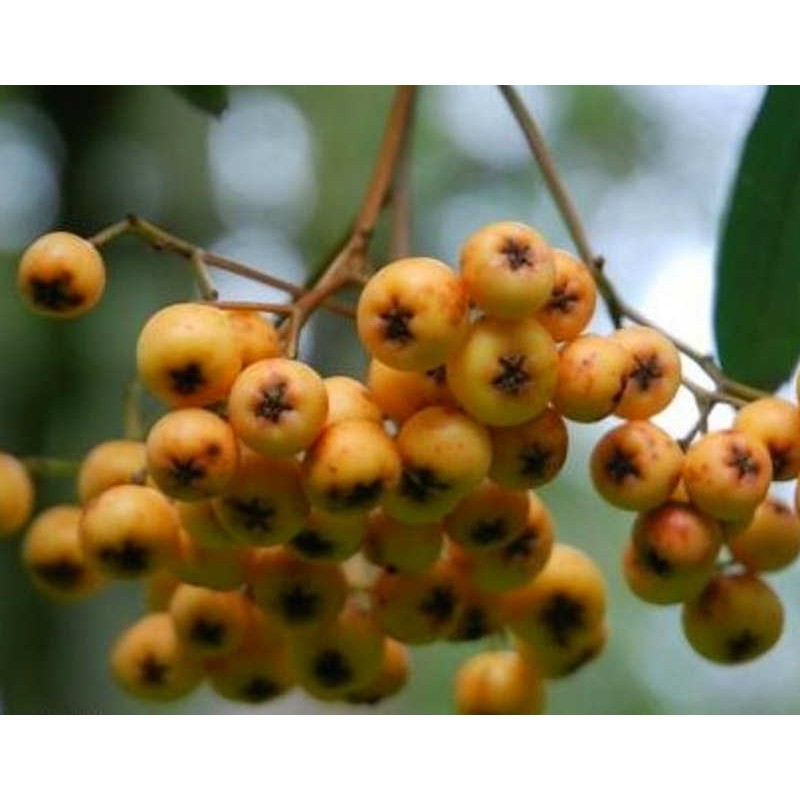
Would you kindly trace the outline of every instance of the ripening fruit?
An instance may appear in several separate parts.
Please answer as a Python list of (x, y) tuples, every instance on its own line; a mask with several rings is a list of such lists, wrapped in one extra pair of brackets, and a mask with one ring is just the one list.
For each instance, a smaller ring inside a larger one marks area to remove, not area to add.
[(595, 488), (606, 501), (617, 507), (629, 510), (644, 511), (657, 506), (666, 501), (674, 491), (680, 479), (684, 460), (684, 454), (677, 442), (663, 430), (649, 422), (643, 420), (628, 422), (606, 433), (593, 448), (590, 461), (590, 473)]
[[(482, 592), (473, 584), (467, 563), (459, 560), (449, 549), (446, 558), (455, 574), (458, 597), (454, 624), (446, 638), (450, 641), (457, 642), (476, 641), (500, 632), (506, 622), (504, 606), (496, 594)], [(459, 546), (452, 544), (452, 550)]]
[(555, 273), (553, 252), (547, 242), (538, 232), (523, 224), (515, 222), (499, 222), (484, 227), (472, 234), (463, 245), (460, 258), (462, 280), (470, 297), (487, 315), (503, 319), (518, 319), (532, 315), (547, 301), (553, 288)]
[(141, 381), (153, 395), (168, 405), (180, 407), (205, 406), (224, 400), (241, 368), (241, 353), (238, 341), (227, 315), (220, 309), (197, 303), (178, 303), (163, 308), (150, 317), (140, 332), (137, 344), (137, 367)]
[(223, 698), (234, 701), (255, 704), (269, 701), (285, 693), (295, 685), (296, 681), (293, 669), (289, 661), (288, 645), (285, 633), (276, 622), (251, 603), (248, 607), (248, 623), (245, 629), (242, 643), (235, 651), (225, 656), (206, 660), (204, 666), (213, 690)]
[(684, 605), (682, 617), (683, 629), (689, 643), (696, 652), (714, 662), (724, 664), (739, 664), (755, 659), (769, 650), (777, 643), (783, 630), (784, 614), (780, 599), (767, 583), (751, 573), (721, 574), (712, 579), (699, 596)]
[(82, 512), (79, 506), (61, 505), (47, 509), (36, 516), (26, 532), (22, 548), (22, 560), (36, 587), (55, 600), (80, 600), (100, 587), (102, 580), (95, 570), (89, 566), (82, 549), (78, 527)]
[(555, 391), (558, 362), (558, 354), (550, 334), (537, 322), (530, 318), (514, 321), (483, 318), (472, 325), (467, 336), (447, 361), (447, 382), (456, 400), (471, 415), (485, 424), (496, 426), (509, 426), (520, 425), (543, 412)]
[(451, 539), (468, 550), (482, 550), (495, 548), (507, 543), (522, 533), (528, 518), (529, 502), (527, 492), (504, 488), (486, 478), (482, 483), (469, 492), (447, 516), (444, 521), (446, 532)]
[(676, 395), (681, 383), (681, 362), (678, 350), (668, 338), (654, 329), (642, 326), (636, 326), (616, 330), (610, 338), (628, 351), (633, 356), (633, 366), (629, 371), (623, 394), (614, 411), (616, 415), (631, 420), (646, 419), (665, 409)]
[(191, 538), (196, 545), (207, 548), (240, 546), (240, 542), (223, 526), (216, 513), (210, 500), (194, 502), (177, 502), (175, 506), (179, 516), (182, 528)]
[(504, 592), (522, 587), (543, 569), (549, 558), (554, 544), (555, 526), (553, 518), (545, 505), (535, 493), (529, 491), (527, 520), (522, 532), (506, 544), (498, 548), (470, 553), (470, 573), (476, 587), (485, 592)]
[(417, 525), (411, 525), (400, 522), (387, 515), (381, 507), (370, 513), (367, 520), (368, 532), (363, 545), (363, 553), (369, 561), (392, 572), (404, 572), (418, 574), (426, 572), (440, 558), (444, 537), (444, 531), (441, 522), (433, 522)]
[(186, 408), (168, 412), (156, 422), (147, 436), (146, 447), (148, 475), (163, 492), (171, 497), (185, 501), (205, 500), (223, 493), (233, 479), (239, 461), (239, 448), (236, 437), (230, 425), (214, 413), (203, 409)]
[(560, 471), (566, 460), (568, 448), (568, 432), (563, 417), (551, 407), (547, 407), (544, 411), (534, 418), (518, 426), (491, 428), (492, 460), (489, 476), (499, 484), (512, 489), (531, 489), (551, 481)]
[(734, 558), (750, 570), (756, 572), (766, 572), (780, 570), (792, 564), (800, 553), (800, 519), (793, 509), (777, 498), (769, 497), (759, 505), (751, 522), (745, 529), (732, 535), (728, 541), (728, 546)]
[(235, 309), (224, 309), (230, 323), (239, 346), (242, 366), (244, 368), (257, 361), (280, 356), (283, 350), (279, 334), (275, 326), (258, 311)]
[(77, 491), (81, 503), (85, 504), (112, 486), (127, 484), (143, 484), (147, 476), (146, 448), (143, 442), (132, 440), (108, 440), (100, 443), (90, 450), (82, 460), (77, 478)]
[(524, 586), (503, 596), (509, 621), (508, 626), (515, 635), (539, 649), (546, 650), (550, 648), (571, 650), (574, 640), (585, 635), (586, 631), (596, 629), (602, 622), (606, 606), (606, 591), (604, 578), (597, 565), (582, 551), (564, 544), (556, 543), (544, 568)]
[(749, 403), (739, 410), (733, 424), (733, 428), (750, 434), (760, 439), (769, 451), (772, 462), (773, 480), (790, 480), (796, 478), (800, 469), (800, 411), (793, 403), (777, 397), (767, 397)]
[(122, 688), (133, 696), (152, 701), (169, 701), (178, 699), (188, 694), (198, 686), (203, 676), (201, 664), (191, 657), (176, 635), (170, 615), (166, 613), (153, 613), (142, 618), (123, 633), (116, 642), (111, 652), (110, 663), (113, 676)]
[(422, 409), (434, 405), (456, 405), (446, 381), (446, 369), (443, 365), (421, 372), (397, 370), (383, 364), (375, 359), (371, 359), (366, 382), (372, 397), (386, 416), (395, 422), (401, 424)]
[(289, 541), (288, 546), (297, 554), (304, 558), (314, 561), (344, 562), (358, 551), (367, 533), (367, 524), (366, 517), (363, 513), (349, 514), (336, 514), (312, 508), (301, 530)]
[(167, 612), (173, 595), (182, 582), (180, 578), (172, 572), (166, 569), (162, 569), (147, 576), (142, 583), (144, 602), (147, 612)]
[(344, 699), (346, 695), (365, 687), (377, 678), (381, 670), (384, 646), (384, 636), (371, 611), (361, 606), (355, 599), (351, 599), (344, 607), (336, 618), (325, 625), (300, 633), (290, 640), (290, 659), (296, 674), (298, 682), (308, 693), (322, 700)]
[(228, 491), (212, 501), (214, 512), (227, 531), (241, 543), (261, 547), (286, 542), (300, 531), (309, 510), (309, 505), (302, 488), (299, 463), (294, 458), (272, 458), (264, 456), (246, 448), (242, 448), (238, 468)]
[(647, 603), (668, 604), (683, 602), (697, 595), (703, 588), (714, 573), (716, 562), (722, 543), (721, 526), (715, 519), (687, 504), (668, 502), (637, 517), (632, 533), (632, 539), (623, 556), (623, 574), (632, 592)]
[(142, 577), (170, 564), (177, 558), (179, 551), (179, 520), (177, 512), (166, 497), (153, 488), (135, 485), (123, 485), (110, 488), (93, 500), (85, 507), (80, 523), (80, 535), (87, 562), (100, 573), (110, 578), (131, 579)]
[(415, 525), (439, 520), (456, 506), (459, 500), (486, 477), (491, 459), (490, 437), (483, 427), (468, 416), (452, 409), (438, 406), (431, 406), (417, 413), (405, 422), (395, 441), (402, 464), (402, 472), (399, 485), (384, 496), (383, 507), (387, 514), (405, 523)]
[(327, 393), (328, 401), (328, 412), (325, 425), (329, 426), (345, 420), (366, 420), (379, 424), (383, 423), (383, 412), (372, 396), (369, 389), (356, 379), (342, 375), (326, 377), (323, 382)]
[(410, 670), (410, 660), (408, 648), (401, 643), (384, 636), (383, 643), (383, 652), (380, 670), (377, 676), (360, 688), (348, 692), (345, 696), (346, 702), (353, 704), (361, 704), (374, 705), (400, 692), (408, 681)]
[(57, 231), (43, 235), (30, 245), (23, 254), (18, 267), (17, 284), (20, 294), (32, 310), (52, 318), (70, 319), (80, 316), (97, 304), (103, 293), (106, 281), (105, 265), (100, 254), (91, 242), (72, 233)]
[(438, 562), (426, 573), (419, 575), (383, 571), (372, 587), (372, 595), (378, 620), (383, 630), (388, 636), (408, 644), (423, 644), (449, 636), (455, 628), (459, 608), (460, 596), (457, 576), (452, 564), (443, 560)]
[(7, 453), (0, 452), (0, 538), (11, 536), (19, 531), (29, 519), (33, 511), (35, 491), (33, 482), (28, 471), (18, 459)]
[(360, 340), (370, 355), (395, 369), (421, 371), (437, 367), (444, 362), (463, 337), (468, 326), (468, 299), (462, 283), (447, 265), (432, 258), (407, 258), (390, 263), (372, 276), (363, 288), (357, 306), (357, 324)]
[(237, 649), (242, 643), (248, 620), (247, 601), (240, 591), (220, 591), (182, 583), (173, 594), (169, 606), (169, 611), (178, 638), (191, 656), (201, 658), (226, 655)]
[(686, 453), (682, 477), (687, 492), (693, 504), (715, 517), (724, 520), (734, 520), (751, 515), (766, 496), (772, 476), (771, 457), (766, 447), (757, 437), (742, 431), (724, 430), (705, 435), (693, 444)]
[(261, 548), (255, 552), (251, 562), (249, 582), (255, 602), (290, 630), (298, 630), (329, 622), (338, 614), (346, 600), (348, 588), (345, 575), (340, 565), (306, 560), (284, 547)]
[(545, 683), (532, 662), (522, 657), (515, 651), (488, 651), (473, 656), (462, 665), (456, 677), (455, 694), (456, 710), (460, 714), (543, 714), (545, 700)]
[(381, 424), (369, 420), (349, 419), (327, 426), (306, 453), (302, 463), (303, 486), (310, 503), (318, 508), (334, 513), (366, 512), (379, 504), (386, 493), (397, 488), (401, 474), (401, 459), (396, 446)]
[(597, 292), (594, 278), (585, 264), (570, 254), (556, 248), (553, 252), (555, 264), (555, 277), (552, 291), (545, 304), (535, 315), (536, 320), (546, 328), (556, 342), (568, 341), (577, 337), (586, 327), (594, 314)]
[(328, 397), (323, 380), (313, 369), (300, 361), (282, 358), (272, 358), (253, 363), (242, 372), (232, 386), (228, 403), (229, 420), (238, 437), (252, 449), (264, 455), (276, 457), (294, 455), (310, 445), (324, 427), (328, 413)]
[(556, 386), (552, 401), (557, 411), (569, 419), (580, 422), (592, 422), (602, 419), (613, 412), (623, 395), (628, 378), (634, 367), (633, 355), (611, 338), (590, 334), (584, 334), (566, 344), (559, 354)]

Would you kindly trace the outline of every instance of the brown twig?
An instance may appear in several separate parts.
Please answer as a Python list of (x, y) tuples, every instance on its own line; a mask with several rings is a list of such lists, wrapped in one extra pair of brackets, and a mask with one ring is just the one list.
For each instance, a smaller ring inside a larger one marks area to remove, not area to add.
[(654, 329), (669, 339), (679, 351), (697, 364), (714, 383), (718, 391), (712, 392), (685, 378), (683, 383), (694, 395), (698, 402), (709, 394), (715, 397), (714, 403), (724, 403), (738, 407), (749, 401), (764, 397), (767, 393), (732, 379), (719, 367), (711, 355), (703, 353), (670, 333), (640, 313), (624, 301), (603, 270), (604, 259), (596, 254), (591, 246), (582, 221), (561, 177), (539, 126), (515, 89), (510, 86), (498, 86), (515, 118), (542, 173), (545, 182), (581, 258), (592, 271), (600, 294), (604, 301), (615, 328), (622, 327), (625, 320)]

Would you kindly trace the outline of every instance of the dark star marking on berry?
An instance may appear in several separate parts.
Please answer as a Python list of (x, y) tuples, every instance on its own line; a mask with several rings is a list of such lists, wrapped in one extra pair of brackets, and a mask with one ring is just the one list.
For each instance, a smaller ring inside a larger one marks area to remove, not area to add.
[(420, 603), (418, 607), (421, 612), (432, 619), (437, 623), (442, 624), (451, 619), (455, 611), (456, 605), (456, 599), (453, 590), (448, 586), (435, 586), (427, 593)]
[(313, 674), (320, 684), (328, 688), (334, 689), (345, 685), (351, 681), (353, 677), (352, 668), (340, 651), (331, 648), (320, 651), (313, 660), (312, 670)]
[(192, 457), (184, 459), (173, 458), (169, 472), (171, 478), (177, 486), (185, 488), (190, 486), (197, 481), (205, 477), (207, 471)]
[(330, 489), (327, 494), (332, 504), (338, 508), (349, 509), (368, 507), (375, 503), (383, 491), (383, 483), (381, 479), (368, 482), (358, 482), (345, 489), (335, 486)]
[(384, 326), (385, 339), (404, 345), (414, 340), (414, 336), (409, 327), (409, 322), (414, 316), (413, 312), (394, 303), (388, 311), (380, 314), (380, 318)]
[(541, 621), (556, 644), (561, 647), (567, 647), (573, 635), (581, 630), (585, 623), (585, 610), (582, 604), (565, 594), (556, 592), (543, 606), (540, 616)]
[(550, 299), (546, 306), (547, 310), (552, 311), (557, 311), (561, 313), (568, 314), (572, 311), (572, 308), (580, 301), (580, 293), (568, 291), (567, 286), (558, 286), (553, 289)]
[(247, 531), (258, 531), (269, 533), (272, 529), (276, 512), (274, 507), (257, 498), (246, 499), (234, 498), (228, 498), (225, 502), (240, 518), (240, 522)]
[(621, 484), (629, 477), (637, 478), (642, 476), (639, 469), (636, 465), (633, 458), (620, 448), (616, 446), (605, 464), (605, 471), (614, 483)]
[(726, 465), (736, 469), (738, 479), (742, 480), (750, 476), (755, 476), (759, 474), (760, 470), (759, 465), (753, 457), (749, 449), (733, 444), (730, 449), (730, 456), (726, 463)]
[(525, 477), (535, 480), (543, 479), (547, 474), (548, 466), (553, 454), (542, 447), (537, 442), (520, 451), (518, 458), (521, 463), (520, 470), (520, 474)]
[(441, 365), (425, 371), (425, 375), (430, 378), (438, 386), (443, 386), (446, 382), (446, 365)]
[(33, 570), (36, 575), (45, 583), (60, 589), (69, 589), (78, 585), (85, 574), (85, 569), (80, 565), (65, 559), (49, 563), (36, 565)]
[(653, 354), (643, 357), (635, 356), (635, 366), (630, 374), (629, 379), (634, 381), (638, 389), (643, 392), (648, 391), (653, 383), (663, 377), (663, 371), (658, 355)]
[(500, 249), (500, 251), (505, 257), (511, 270), (514, 272), (524, 267), (531, 267), (534, 263), (533, 252), (529, 245), (520, 240), (512, 238), (508, 238)]
[(168, 374), (171, 382), (172, 388), (177, 394), (184, 396), (188, 396), (197, 392), (206, 382), (201, 366), (195, 362), (191, 362), (185, 366), (180, 368), (169, 370)]
[(472, 542), (479, 545), (490, 545), (498, 542), (504, 539), (507, 534), (507, 524), (505, 519), (498, 517), (499, 518), (479, 520), (469, 532), (469, 537)]
[(142, 683), (149, 686), (162, 686), (166, 684), (169, 670), (168, 665), (163, 662), (158, 660), (154, 655), (148, 654), (139, 664), (139, 676)]
[(652, 573), (660, 577), (666, 577), (674, 572), (674, 568), (672, 564), (661, 556), (654, 548), (646, 546), (641, 552), (640, 555), (642, 562)]
[(209, 620), (200, 618), (195, 621), (190, 630), (190, 639), (204, 645), (212, 647), (218, 647), (224, 642), (225, 636), (225, 625), (219, 621)]
[(143, 574), (148, 569), (151, 559), (151, 554), (148, 548), (137, 542), (127, 539), (115, 546), (111, 545), (100, 548), (97, 554), (100, 561), (110, 567), (116, 572), (131, 575)]
[(538, 537), (535, 531), (529, 530), (510, 542), (502, 549), (502, 553), (505, 560), (511, 562), (524, 562), (531, 556), (534, 550), (536, 541)]
[(294, 622), (301, 622), (310, 620), (317, 616), (321, 609), (322, 599), (318, 593), (309, 589), (301, 584), (295, 584), (282, 591), (277, 599), (284, 617), (288, 620)]
[(254, 406), (254, 412), (256, 416), (266, 419), (273, 423), (279, 423), (283, 414), (293, 410), (294, 406), (286, 400), (287, 387), (287, 383), (284, 381), (273, 385), (264, 386), (261, 390), (261, 397)]
[(401, 475), (400, 490), (401, 495), (417, 503), (427, 503), (435, 494), (447, 491), (451, 486), (440, 480), (434, 471), (426, 468), (406, 468)]
[(510, 354), (501, 356), (498, 359), (500, 370), (491, 382), (493, 386), (505, 394), (518, 395), (530, 381), (530, 375), (525, 368), (527, 357), (523, 354)]
[(323, 558), (331, 555), (334, 551), (334, 544), (318, 532), (312, 529), (306, 529), (294, 536), (291, 540), (291, 545), (303, 555), (310, 558)]
[(279, 692), (279, 686), (274, 682), (262, 676), (256, 676), (243, 685), (241, 691), (241, 696), (246, 700), (250, 702), (263, 702), (274, 698)]
[(84, 295), (71, 290), (72, 276), (68, 273), (63, 273), (50, 280), (31, 278), (29, 282), (32, 292), (33, 301), (35, 305), (56, 312), (63, 312), (80, 306), (84, 301)]
[(486, 636), (490, 631), (490, 624), (485, 610), (479, 607), (470, 607), (465, 610), (462, 615), (456, 632), (452, 638), (456, 641), (476, 641)]
[(760, 643), (760, 638), (749, 630), (746, 629), (735, 636), (728, 639), (725, 643), (727, 659), (732, 663), (737, 663), (748, 660), (754, 656), (758, 651)]

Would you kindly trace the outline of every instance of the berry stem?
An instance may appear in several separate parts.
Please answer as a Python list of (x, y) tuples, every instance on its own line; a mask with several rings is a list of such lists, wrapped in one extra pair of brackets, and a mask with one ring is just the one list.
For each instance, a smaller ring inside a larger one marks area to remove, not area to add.
[(146, 433), (146, 425), (143, 417), (141, 401), (142, 401), (143, 389), (141, 383), (135, 379), (130, 381), (126, 389), (123, 404), (123, 429), (125, 438), (138, 441), (144, 441)]
[(80, 464), (76, 461), (60, 458), (41, 456), (32, 456), (20, 459), (26, 469), (33, 478), (71, 477), (77, 474)]
[(584, 225), (560, 175), (551, 152), (535, 119), (515, 89), (510, 86), (498, 86), (517, 122), (540, 169), (544, 180), (580, 256), (592, 272), (615, 328), (621, 328), (625, 320), (654, 329), (669, 339), (679, 351), (697, 364), (714, 383), (718, 391), (712, 392), (685, 378), (681, 382), (695, 397), (699, 403), (713, 397), (715, 403), (724, 403), (738, 407), (749, 401), (768, 396), (765, 392), (732, 379), (719, 367), (712, 356), (701, 352), (656, 324), (625, 302), (603, 270), (605, 259), (595, 254), (587, 236)]

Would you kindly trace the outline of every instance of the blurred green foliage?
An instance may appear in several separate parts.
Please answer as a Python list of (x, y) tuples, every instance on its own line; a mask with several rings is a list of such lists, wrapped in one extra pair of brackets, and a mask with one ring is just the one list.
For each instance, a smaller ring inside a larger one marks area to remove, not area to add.
[[(233, 87), (220, 118), (206, 116), (169, 88), (6, 88), (0, 95), (0, 168), (4, 125), (11, 125), (50, 167), (56, 186), (55, 206), (41, 205), (28, 216), (27, 238), (57, 227), (88, 235), (131, 211), (140, 213), (177, 234), (209, 247), (220, 241), (236, 244), (255, 265), (291, 275), (289, 260), (302, 265), (301, 274), (312, 274), (346, 231), (367, 180), (392, 92), (389, 87)], [(113, 244), (106, 253), (110, 274), (106, 297), (90, 315), (68, 325), (36, 318), (22, 308), (14, 288), (14, 265), (25, 242), (11, 236), (0, 244), (0, 448), (17, 453), (78, 457), (99, 440), (121, 435), (121, 397), (134, 370), (134, 342), (144, 321), (159, 305), (194, 296), (187, 265), (128, 240)], [(587, 550), (601, 564), (609, 584), (611, 640), (604, 656), (579, 674), (551, 686), (549, 710), (555, 713), (650, 713), (678, 711), (800, 711), (800, 677), (788, 677), (787, 658), (740, 669), (735, 684), (730, 672), (700, 662), (681, 641), (677, 609), (653, 610), (634, 600), (622, 583), (617, 565), (631, 516), (606, 507), (591, 491), (585, 462), (598, 431), (574, 425), (568, 468), (542, 495), (553, 510), (561, 538)], [(566, 233), (546, 199), (535, 170), (501, 100), (486, 86), (463, 98), (455, 89), (428, 89), (421, 93), (413, 142), (414, 250), (455, 264), (459, 244), (476, 226), (505, 217), (535, 224), (558, 246), (569, 247)], [(166, 709), (126, 699), (111, 682), (106, 667), (107, 649), (118, 633), (142, 612), (138, 586), (115, 585), (80, 605), (59, 608), (36, 596), (19, 565), (19, 541), (0, 542), (0, 694), (6, 712), (238, 712), (244, 709), (214, 699), (208, 690)], [(634, 91), (611, 87), (563, 87), (525, 92), (543, 110), (545, 127), (567, 176), (575, 178), (577, 204), (597, 220), (626, 186), (647, 174), (655, 181), (672, 179), (662, 153), (669, 109)], [(448, 713), (452, 708), (450, 682), (460, 660), (483, 645), (436, 645), (414, 650), (414, 676), (407, 690), (375, 711), (394, 713)], [(349, 325), (321, 312), (303, 341), (303, 355), (325, 373), (363, 374), (366, 362)], [(295, 695), (263, 708), (265, 712), (319, 713), (346, 709), (314, 703)], [(274, 149), (265, 151), (248, 132), (247, 114), (265, 115)], [(74, 499), (70, 481), (48, 481), (41, 486), (41, 504)], [(299, 191), (304, 169), (288, 170), (304, 136), (309, 137), (311, 186)], [(0, 213), (25, 199), (31, 185), (6, 185), (0, 193)], [(614, 214), (614, 226), (637, 237), (635, 197), (630, 214)], [(789, 574), (778, 581), (789, 602), (800, 603)], [(639, 268), (637, 280), (623, 287), (635, 293), (648, 287), (648, 272)], [(710, 211), (702, 224), (713, 231), (719, 209), (704, 196)], [(235, 142), (223, 136), (235, 120), (243, 120)], [(221, 97), (204, 96), (199, 105), (220, 109)], [(377, 238), (376, 263), (384, 256), (385, 230)], [(798, 640), (788, 636), (789, 657), (797, 657)], [(608, 326), (601, 312), (595, 327)]]

